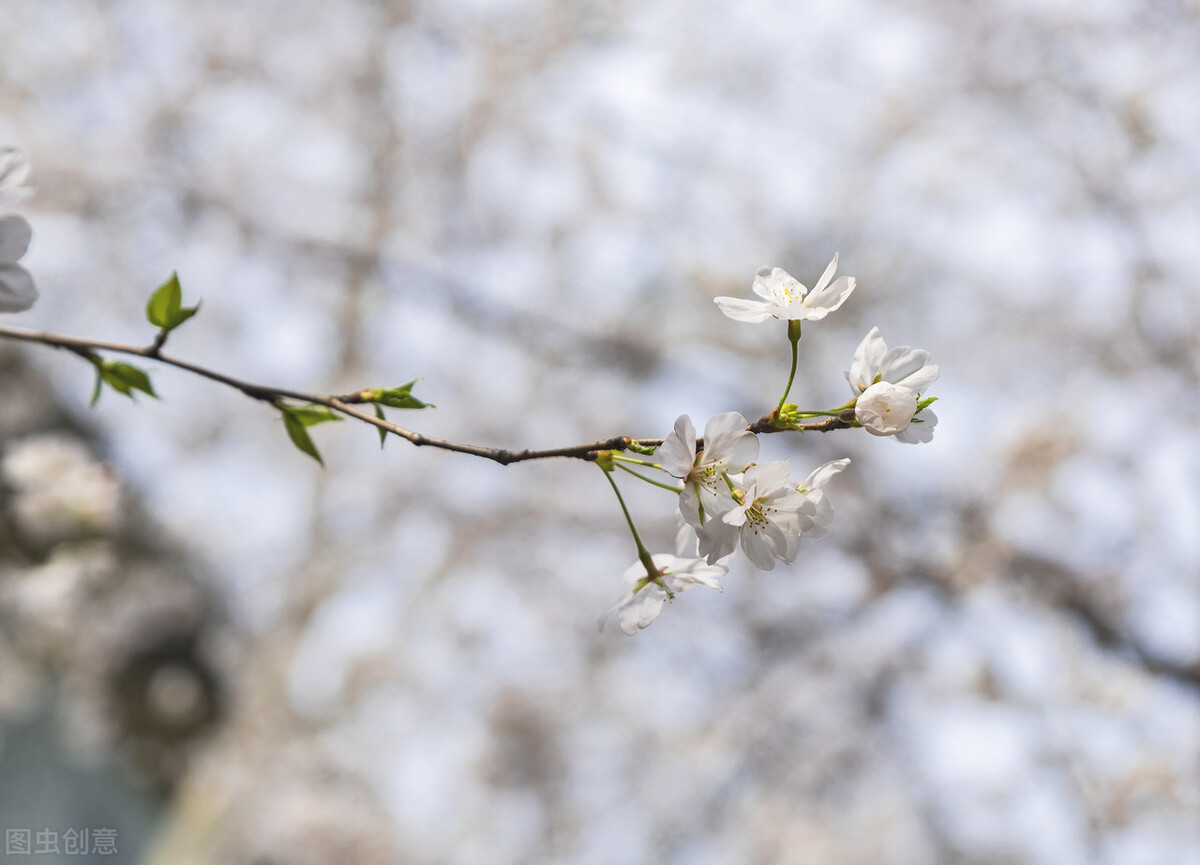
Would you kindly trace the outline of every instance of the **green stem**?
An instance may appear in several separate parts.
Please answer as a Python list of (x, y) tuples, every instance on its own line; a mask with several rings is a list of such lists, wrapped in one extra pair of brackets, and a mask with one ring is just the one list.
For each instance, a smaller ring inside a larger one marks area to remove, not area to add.
[(615, 463), (616, 467), (651, 485), (679, 494), (683, 492), (683, 488), (663, 483), (647, 477), (619, 463)]
[(604, 475), (610, 484), (618, 500), (638, 551), (639, 559), (647, 571), (648, 577), (653, 580), (658, 578), (658, 572), (651, 555), (645, 547), (640, 538), (624, 500), (611, 473), (605, 470)]
[(656, 463), (645, 460), (641, 460), (627, 457), (614, 453), (612, 458), (616, 461), (620, 461), (655, 468), (661, 470), (666, 471), (660, 463)]
[(798, 344), (800, 337), (799, 321), (789, 321), (788, 326), (788, 335), (791, 346), (791, 367), (786, 387), (776, 409), (776, 417), (781, 412), (793, 383), (797, 367), (798, 353)]

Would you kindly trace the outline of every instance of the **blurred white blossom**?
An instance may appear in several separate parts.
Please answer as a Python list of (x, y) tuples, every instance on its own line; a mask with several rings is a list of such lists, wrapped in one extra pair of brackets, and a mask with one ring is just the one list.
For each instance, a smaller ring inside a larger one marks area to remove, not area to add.
[(38, 296), (33, 280), (28, 271), (17, 263), (27, 250), (32, 236), (31, 228), (24, 218), (15, 214), (0, 215), (0, 312), (11, 313), (24, 311), (32, 307)]
[(53, 436), (40, 436), (16, 443), (0, 463), (0, 477), (13, 492), (12, 510), (19, 527), (30, 537), (48, 545), (81, 535), (108, 534), (116, 528), (120, 514), (120, 485), (109, 469), (94, 459), (84, 446), (74, 440)]

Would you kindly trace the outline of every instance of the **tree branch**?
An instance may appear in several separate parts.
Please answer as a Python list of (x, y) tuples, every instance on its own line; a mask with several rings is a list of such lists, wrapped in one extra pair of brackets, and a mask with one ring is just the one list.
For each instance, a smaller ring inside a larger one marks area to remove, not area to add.
[[(253, 399), (271, 403), (287, 399), (323, 406), (402, 438), (417, 446), (426, 446), (487, 459), (503, 465), (547, 458), (571, 458), (594, 461), (602, 451), (625, 450), (634, 444), (653, 449), (662, 444), (663, 439), (638, 439), (622, 436), (571, 446), (540, 450), (511, 450), (451, 441), (425, 435), (395, 424), (353, 406), (373, 402), (365, 390), (342, 395), (318, 395), (247, 382), (187, 361), (161, 354), (161, 334), (150, 346), (144, 347), (68, 336), (0, 325), (0, 338), (44, 345), (69, 351), (87, 359), (94, 358), (97, 352), (110, 352), (141, 357), (171, 366), (234, 389)], [(828, 418), (815, 423), (800, 426), (797, 431), (826, 432), (851, 426), (837, 418)], [(752, 433), (783, 432), (771, 424), (773, 415), (769, 413), (747, 427)], [(702, 440), (697, 441), (698, 450), (704, 446)]]

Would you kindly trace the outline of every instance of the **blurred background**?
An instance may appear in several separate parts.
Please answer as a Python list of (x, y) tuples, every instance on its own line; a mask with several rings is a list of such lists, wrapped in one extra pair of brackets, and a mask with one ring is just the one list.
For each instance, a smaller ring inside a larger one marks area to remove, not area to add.
[[(635, 551), (600, 473), (569, 460), (508, 466), (410, 446), (349, 422), (314, 429), (326, 470), (289, 447), (276, 414), (234, 393), (160, 366), (152, 374), (162, 402), (106, 395), (89, 411), (91, 371), (76, 358), (36, 346), (0, 345), (0, 827), (31, 830), (37, 862), (92, 860), (37, 849), (37, 832), (115, 828), (120, 861), (151, 863), (1097, 863), (1161, 865), (1200, 858), (1200, 23), (1197, 2), (869, 0), (801, 3), (279, 0), (6, 0), (0, 8), (0, 142), (24, 147), (33, 164), (29, 266), (43, 294), (35, 310), (4, 323), (145, 345), (144, 300), (175, 269), (202, 313), (171, 337), (169, 352), (251, 381), (325, 393), (421, 380), (415, 392), (438, 408), (391, 418), (426, 433), (493, 446), (554, 447), (620, 434), (663, 437), (678, 414), (769, 411), (788, 372), (783, 329), (727, 321), (710, 299), (747, 293), (759, 265), (781, 265), (810, 286), (834, 252), (860, 287), (836, 315), (805, 330), (795, 402), (820, 409), (850, 396), (842, 374), (866, 330), (931, 351), (942, 368), (935, 441), (914, 447), (853, 432), (763, 438), (763, 459), (791, 459), (795, 477), (836, 456), (854, 461), (829, 487), (838, 514), (827, 539), (805, 543), (795, 564), (767, 573), (736, 563), (723, 593), (689, 592), (635, 638), (594, 622), (620, 594)], [(674, 531), (670, 494), (623, 484), (650, 546), (669, 550)]]

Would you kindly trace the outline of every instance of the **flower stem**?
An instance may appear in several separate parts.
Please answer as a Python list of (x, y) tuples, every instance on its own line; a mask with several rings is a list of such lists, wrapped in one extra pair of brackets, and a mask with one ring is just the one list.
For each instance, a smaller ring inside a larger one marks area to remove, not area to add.
[(683, 488), (664, 483), (647, 477), (623, 465), (619, 462), (614, 462), (615, 466), (620, 469), (649, 484), (672, 492), (678, 494), (683, 492)]
[(666, 471), (660, 463), (656, 463), (645, 460), (641, 460), (624, 456), (614, 453), (612, 458), (616, 461), (626, 462), (630, 463), (658, 469)]
[(640, 538), (624, 500), (611, 473), (605, 470), (604, 475), (610, 484), (618, 500), (638, 551), (638, 558), (646, 569), (649, 579), (657, 579), (659, 575), (651, 555), (645, 547)]
[(800, 337), (799, 321), (788, 321), (788, 337), (791, 344), (791, 367), (786, 387), (776, 409), (776, 417), (781, 412), (789, 394), (796, 373), (798, 356), (798, 344)]

